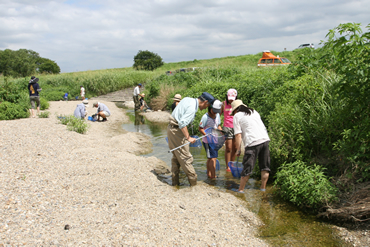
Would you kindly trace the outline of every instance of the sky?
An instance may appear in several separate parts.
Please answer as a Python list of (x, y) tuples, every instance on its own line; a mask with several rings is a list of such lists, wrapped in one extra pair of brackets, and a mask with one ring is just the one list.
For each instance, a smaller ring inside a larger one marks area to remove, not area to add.
[(55, 61), (60, 67), (62, 72), (71, 72), (115, 68), (131, 67), (135, 55), (141, 50), (148, 50), (161, 56), (165, 63), (251, 54), (255, 54), (264, 50), (287, 51), (293, 50), (303, 43), (314, 43), (316, 48), (330, 30), (342, 23), (353, 22), (362, 24), (363, 31), (369, 31), (364, 28), (370, 22), (370, 0), (311, 0), (307, 1), (289, 0), (189, 0), (185, 1), (175, 0), (48, 0), (0, 0), (0, 50), (11, 49), (11, 50), (26, 49), (36, 51), (40, 56)]

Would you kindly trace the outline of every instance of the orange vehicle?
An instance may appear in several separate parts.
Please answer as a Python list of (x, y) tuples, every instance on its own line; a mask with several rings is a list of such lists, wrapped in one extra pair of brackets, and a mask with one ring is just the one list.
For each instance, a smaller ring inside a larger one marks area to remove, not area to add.
[(286, 58), (273, 55), (269, 50), (264, 50), (263, 53), (262, 58), (260, 59), (258, 63), (258, 67), (262, 67), (275, 66), (288, 65), (292, 63)]

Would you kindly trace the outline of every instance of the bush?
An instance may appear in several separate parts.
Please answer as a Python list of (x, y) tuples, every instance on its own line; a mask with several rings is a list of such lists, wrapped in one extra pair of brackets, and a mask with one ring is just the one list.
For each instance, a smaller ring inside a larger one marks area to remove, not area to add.
[(7, 102), (5, 101), (0, 104), (0, 120), (9, 120), (23, 118), (28, 118), (30, 114), (28, 109), (24, 105)]
[(44, 110), (48, 109), (50, 105), (48, 101), (44, 98), (40, 97), (40, 110)]
[(41, 112), (38, 116), (40, 118), (49, 118), (50, 112), (46, 111), (45, 112)]
[(281, 165), (276, 175), (275, 186), (280, 189), (278, 192), (283, 198), (299, 206), (314, 208), (317, 208), (329, 202), (336, 200), (337, 190), (329, 180), (324, 173), (325, 168), (315, 164), (309, 167), (303, 161), (298, 161), (291, 163), (285, 163)]
[(76, 118), (73, 116), (59, 116), (58, 118), (62, 124), (67, 125), (67, 129), (71, 131), (74, 131), (78, 133), (83, 134), (87, 132), (89, 126), (84, 120)]

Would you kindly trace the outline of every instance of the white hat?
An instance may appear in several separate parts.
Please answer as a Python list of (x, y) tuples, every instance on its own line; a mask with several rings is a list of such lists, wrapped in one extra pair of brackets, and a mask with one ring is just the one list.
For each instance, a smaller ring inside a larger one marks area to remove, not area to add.
[(212, 106), (213, 112), (216, 113), (220, 113), (221, 111), (222, 106), (222, 102), (218, 100), (215, 100)]

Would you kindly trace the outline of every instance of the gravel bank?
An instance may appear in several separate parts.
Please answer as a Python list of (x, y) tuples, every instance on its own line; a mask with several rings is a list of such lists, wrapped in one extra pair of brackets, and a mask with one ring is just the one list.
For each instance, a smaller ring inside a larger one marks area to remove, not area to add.
[[(111, 102), (103, 102), (111, 109), (112, 115), (105, 123), (89, 122), (90, 128), (87, 134), (83, 135), (66, 130), (66, 126), (59, 124), (54, 114), (72, 114), (78, 102), (60, 102), (50, 103), (51, 117), (47, 119), (35, 118), (7, 121), (0, 121), (0, 245), (53, 246), (172, 246), (266, 246), (263, 241), (255, 237), (257, 226), (261, 224), (257, 217), (246, 209), (241, 201), (229, 193), (222, 193), (203, 183), (193, 188), (177, 189), (159, 181), (153, 173), (155, 166), (163, 162), (154, 157), (147, 158), (135, 156), (151, 148), (148, 137), (139, 133), (126, 133), (119, 126), (128, 119), (123, 110), (118, 108)], [(90, 101), (89, 116), (93, 112)]]

